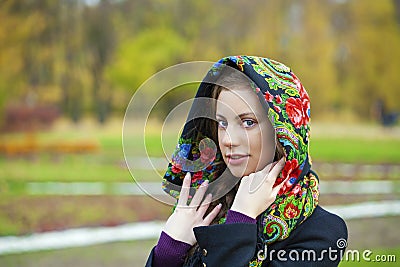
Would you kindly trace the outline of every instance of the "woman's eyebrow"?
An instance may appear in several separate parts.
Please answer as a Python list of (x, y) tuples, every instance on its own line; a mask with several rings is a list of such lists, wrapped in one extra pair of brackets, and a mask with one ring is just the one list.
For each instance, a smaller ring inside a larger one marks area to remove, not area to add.
[(241, 118), (242, 117), (249, 116), (250, 115), (255, 117), (255, 114), (252, 112), (244, 112), (246, 113), (242, 113), (237, 116), (237, 117)]
[[(257, 116), (252, 112), (244, 112), (246, 113), (242, 113), (236, 116), (236, 118), (241, 119), (242, 117), (249, 116), (249, 115), (255, 117)], [(216, 114), (216, 117), (220, 117), (222, 119), (227, 119), (222, 115), (220, 114)]]

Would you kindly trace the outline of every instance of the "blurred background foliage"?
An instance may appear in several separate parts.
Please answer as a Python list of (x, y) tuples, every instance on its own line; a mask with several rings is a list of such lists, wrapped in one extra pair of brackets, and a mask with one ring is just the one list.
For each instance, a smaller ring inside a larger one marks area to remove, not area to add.
[(313, 118), (367, 121), (380, 117), (376, 110), (377, 105), (387, 114), (400, 111), (399, 93), (400, 81), (397, 73), (400, 67), (400, 0), (365, 1), (351, 0), (298, 1), (292, 0), (270, 1), (257, 0), (248, 2), (237, 0), (228, 1), (144, 0), (127, 1), (119, 0), (44, 0), (40, 1), (20, 0), (0, 1), (0, 111), (3, 115), (9, 107), (44, 105), (58, 107), (59, 113), (77, 122), (87, 115), (94, 116), (102, 124), (112, 115), (122, 115), (133, 93), (150, 76), (169, 66), (187, 61), (202, 60), (215, 61), (227, 55), (245, 54), (269, 57), (289, 65), (300, 78), (311, 95)]
[[(20, 235), (79, 227), (115, 226), (131, 222), (166, 220), (172, 208), (149, 197), (112, 191), (113, 186), (123, 183), (128, 190), (133, 181), (125, 162), (121, 144), (121, 129), (124, 112), (135, 91), (152, 75), (172, 65), (190, 61), (216, 61), (225, 56), (243, 54), (268, 57), (288, 64), (302, 81), (310, 95), (312, 106), (312, 140), (310, 149), (315, 169), (321, 176), (321, 184), (334, 181), (367, 183), (380, 181), (393, 185), (391, 193), (385, 193), (377, 186), (376, 191), (365, 194), (323, 193), (320, 198), (320, 205), (344, 205), (374, 201), (395, 201), (399, 199), (398, 183), (400, 175), (400, 126), (397, 122), (400, 115), (400, 78), (400, 0), (365, 1), (361, 0), (249, 0), (202, 0), (0, 0), (0, 236)], [(81, 248), (0, 256), (0, 266), (142, 266), (156, 240), (124, 242)], [(175, 88), (156, 103), (143, 97), (143, 107), (155, 104), (150, 119), (145, 129), (139, 129), (133, 121), (128, 128), (135, 146), (131, 151), (136, 161), (145, 157), (168, 158), (176, 144), (178, 121), (160, 130), (166, 115), (181, 102), (193, 96), (198, 84), (192, 83)], [(350, 248), (366, 248), (399, 255), (398, 228), (399, 215), (347, 220)], [(155, 171), (144, 167), (134, 171), (134, 180), (159, 183), (164, 171), (164, 165)], [(80, 185), (76, 192), (54, 191), (46, 193), (47, 183), (63, 186), (72, 183), (89, 183), (89, 188)], [(91, 195), (90, 183), (104, 186), (104, 192)], [(159, 95), (159, 88), (148, 87), (147, 96)], [(340, 266), (362, 266), (366, 263), (345, 262)], [(142, 147), (144, 130), (146, 130), (146, 148)]]

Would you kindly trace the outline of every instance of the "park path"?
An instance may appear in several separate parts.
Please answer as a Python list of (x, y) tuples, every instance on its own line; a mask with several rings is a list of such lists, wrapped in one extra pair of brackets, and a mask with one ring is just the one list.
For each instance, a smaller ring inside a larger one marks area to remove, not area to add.
[[(152, 221), (150, 222), (139, 222), (111, 227), (100, 227), (69, 229), (69, 230), (40, 233), (24, 236), (12, 236), (0, 237), (0, 255), (29, 252), (32, 251), (49, 250), (85, 246), (110, 242), (155, 239), (159, 237), (162, 228), (165, 223), (164, 221)], [(336, 213), (346, 220), (361, 218), (368, 218), (386, 216), (400, 216), (400, 201), (380, 201), (378, 202), (366, 202), (354, 204), (338, 206), (325, 206), (324, 208), (331, 212)]]

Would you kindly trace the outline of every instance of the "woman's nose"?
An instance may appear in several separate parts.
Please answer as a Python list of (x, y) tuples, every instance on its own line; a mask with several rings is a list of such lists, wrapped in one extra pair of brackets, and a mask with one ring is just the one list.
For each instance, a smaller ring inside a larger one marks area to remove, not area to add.
[(223, 132), (222, 141), (222, 145), (226, 146), (227, 147), (234, 147), (240, 145), (240, 133), (236, 132), (238, 131), (232, 127), (230, 127), (228, 126)]

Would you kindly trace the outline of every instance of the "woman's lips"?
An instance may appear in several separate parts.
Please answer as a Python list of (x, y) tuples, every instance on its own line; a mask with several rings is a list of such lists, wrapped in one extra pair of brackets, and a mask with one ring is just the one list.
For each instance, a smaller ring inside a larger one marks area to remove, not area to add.
[(245, 155), (229, 154), (230, 155), (226, 155), (226, 156), (228, 160), (228, 164), (231, 165), (240, 165), (247, 162), (249, 155)]

